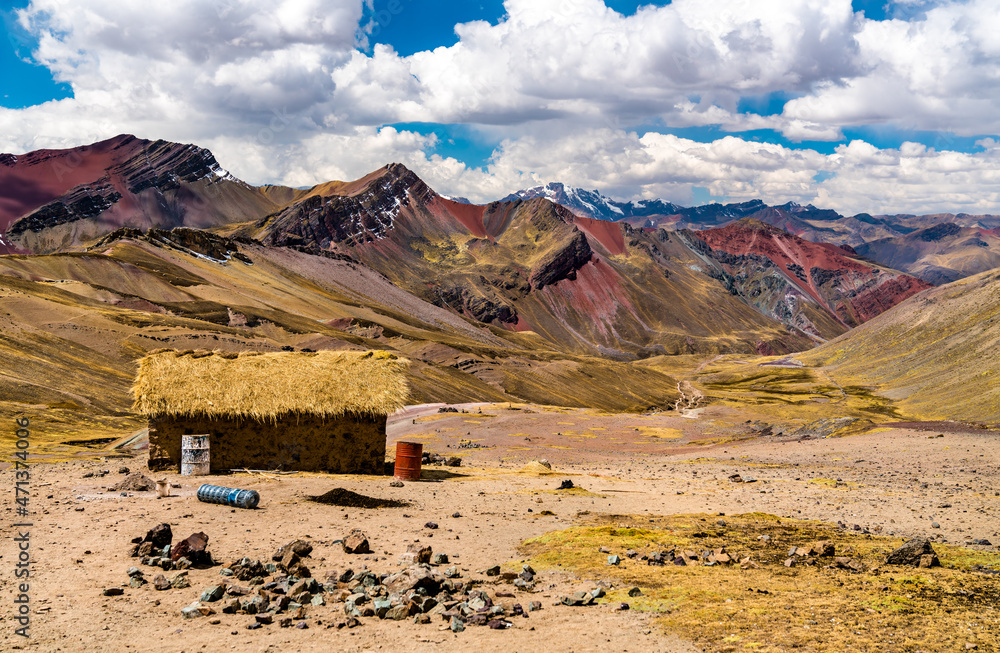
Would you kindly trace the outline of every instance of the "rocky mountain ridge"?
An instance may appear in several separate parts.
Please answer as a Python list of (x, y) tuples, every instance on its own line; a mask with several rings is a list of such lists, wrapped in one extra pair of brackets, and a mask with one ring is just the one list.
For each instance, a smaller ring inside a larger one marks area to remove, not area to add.
[[(368, 265), (417, 296), (481, 322), (509, 330), (543, 335), (548, 342), (575, 343), (579, 351), (626, 357), (726, 348), (781, 352), (837, 335), (928, 285), (861, 259), (850, 249), (812, 244), (772, 227), (769, 240), (797, 250), (793, 262), (778, 246), (765, 247), (752, 235), (765, 225), (755, 220), (739, 222), (721, 235), (633, 227), (627, 219), (615, 222), (582, 217), (542, 196), (470, 206), (438, 195), (405, 166), (392, 164), (344, 187), (331, 187), (295, 203), (239, 232), (271, 246), (289, 246), (350, 257)], [(710, 301), (717, 313), (707, 315), (691, 305), (691, 295)], [(742, 240), (758, 242), (753, 251), (729, 251), (724, 244)], [(762, 336), (768, 321), (780, 323), (789, 331)], [(759, 210), (759, 203), (748, 203), (743, 212)]]
[(89, 146), (60, 150), (40, 150), (22, 155), (3, 154), (0, 161), (0, 253), (45, 253), (73, 247), (102, 236), (121, 226), (169, 228), (180, 226), (207, 228), (266, 214), (279, 208), (257, 189), (234, 177), (221, 167), (210, 151), (193, 145), (140, 139), (130, 135), (121, 135)]
[(937, 248), (935, 262), (918, 263), (911, 255), (896, 254), (899, 249), (913, 250), (906, 237), (919, 230), (951, 227), (974, 230), (966, 233), (990, 244), (990, 236), (1000, 228), (1000, 215), (942, 214), (912, 215), (872, 215), (867, 213), (845, 216), (831, 210), (792, 202), (771, 206), (758, 199), (728, 204), (714, 203), (698, 206), (686, 207), (661, 200), (643, 200), (636, 203), (615, 201), (596, 190), (588, 191), (558, 183), (552, 183), (509, 194), (504, 200), (520, 198), (545, 197), (564, 206), (577, 215), (616, 222), (623, 221), (637, 227), (699, 230), (720, 227), (745, 218), (752, 218), (777, 227), (810, 241), (850, 246), (880, 264), (912, 273), (932, 283), (944, 283), (996, 267), (994, 256), (960, 251), (965, 246), (957, 242), (955, 251), (949, 250), (950, 241)]

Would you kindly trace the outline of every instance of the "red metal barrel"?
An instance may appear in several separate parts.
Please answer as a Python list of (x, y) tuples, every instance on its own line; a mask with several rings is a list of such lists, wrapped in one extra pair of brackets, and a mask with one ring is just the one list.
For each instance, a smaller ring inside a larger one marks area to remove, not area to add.
[(396, 456), (394, 470), (394, 477), (403, 480), (419, 480), (421, 472), (422, 450), (422, 443), (398, 441), (396, 448)]

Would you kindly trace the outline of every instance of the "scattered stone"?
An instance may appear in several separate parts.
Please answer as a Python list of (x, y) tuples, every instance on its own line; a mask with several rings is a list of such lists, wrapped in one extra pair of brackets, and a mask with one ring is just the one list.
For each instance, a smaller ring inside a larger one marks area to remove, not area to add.
[(436, 522), (430, 521), (426, 523), (425, 523), (424, 527), (428, 529), (434, 530), (438, 528), (438, 524)]
[(124, 594), (123, 588), (119, 587), (112, 587), (106, 588), (102, 592), (104, 596), (119, 596)]
[(171, 587), (175, 589), (184, 589), (190, 587), (190, 582), (187, 575), (187, 571), (181, 571), (174, 575), (170, 580)]
[(620, 564), (621, 560), (621, 557), (617, 555), (609, 555), (607, 558), (608, 565), (616, 566)]
[(728, 481), (735, 483), (742, 483), (743, 479), (740, 474), (736, 473), (738, 474), (733, 474), (728, 477)]
[(214, 602), (220, 600), (224, 596), (226, 588), (221, 585), (215, 585), (207, 588), (202, 592), (200, 599), (203, 602)]
[[(166, 523), (161, 523), (148, 531), (146, 535), (143, 539), (143, 543), (149, 543), (150, 548), (160, 549), (171, 544), (172, 540), (172, 533), (170, 525)], [(143, 547), (140, 545), (139, 555), (150, 555), (150, 552), (143, 553)]]
[(160, 591), (164, 591), (170, 589), (171, 585), (164, 575), (159, 574), (154, 577), (153, 581), (153, 585), (156, 590)]
[(861, 562), (855, 559), (841, 556), (842, 557), (835, 557), (831, 566), (831, 567), (858, 572), (864, 571), (864, 567)]
[(811, 544), (807, 546), (808, 555), (823, 557), (831, 557), (835, 555), (835, 546), (830, 540), (822, 540)]
[(285, 545), (281, 546), (271, 558), (275, 561), (281, 561), (287, 552), (291, 551), (301, 558), (309, 556), (313, 550), (313, 546), (309, 543), (303, 540), (295, 540)]
[(409, 617), (409, 611), (406, 605), (397, 605), (388, 609), (385, 613), (385, 619), (399, 621), (403, 620)]
[(628, 596), (635, 597), (644, 595), (639, 587), (634, 586), (628, 590)]
[(560, 490), (569, 489), (573, 489), (574, 485), (573, 481), (569, 479), (564, 479), (561, 483), (558, 489)]
[(407, 546), (407, 550), (400, 558), (402, 564), (410, 565), (430, 563), (432, 556), (432, 548), (418, 543), (413, 543)]
[(571, 606), (581, 606), (590, 605), (594, 602), (594, 598), (590, 592), (579, 591), (569, 596), (565, 596), (560, 599), (560, 604)]
[(404, 487), (404, 483), (401, 480), (395, 479), (389, 483), (390, 487), (396, 487), (394, 488)]
[(359, 529), (352, 529), (348, 535), (344, 537), (342, 544), (344, 551), (349, 554), (366, 554), (371, 552), (367, 535)]
[(529, 612), (538, 611), (542, 609), (542, 605), (540, 601), (531, 601), (528, 608)]
[(439, 553), (433, 555), (431, 563), (438, 566), (448, 564), (449, 560), (447, 554)]
[(170, 559), (176, 561), (183, 557), (188, 559), (193, 564), (211, 564), (211, 558), (206, 549), (209, 538), (208, 535), (202, 532), (198, 532), (191, 535), (178, 543), (172, 549), (170, 553)]
[(500, 576), (500, 565), (494, 565), (494, 566), (487, 568), (483, 573), (487, 576)]

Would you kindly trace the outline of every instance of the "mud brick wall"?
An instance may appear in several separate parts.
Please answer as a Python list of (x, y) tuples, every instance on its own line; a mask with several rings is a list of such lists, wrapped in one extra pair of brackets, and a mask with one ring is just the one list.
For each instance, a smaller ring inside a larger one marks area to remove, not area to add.
[(154, 417), (149, 420), (149, 468), (155, 470), (180, 469), (182, 435), (210, 435), (210, 468), (212, 472), (243, 468), (378, 474), (383, 474), (386, 445), (386, 418), (350, 414), (341, 418), (325, 420), (306, 416), (285, 418), (276, 423), (198, 418)]

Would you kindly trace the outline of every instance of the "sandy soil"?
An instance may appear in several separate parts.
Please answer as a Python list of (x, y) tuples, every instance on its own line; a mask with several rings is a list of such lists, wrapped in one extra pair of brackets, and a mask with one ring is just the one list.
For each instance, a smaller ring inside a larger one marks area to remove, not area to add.
[[(466, 578), (482, 578), (490, 590), (514, 592), (512, 585), (495, 585), (479, 572), (490, 565), (519, 561), (518, 544), (527, 538), (574, 524), (580, 512), (655, 515), (696, 512), (733, 514), (754, 511), (835, 522), (901, 536), (925, 535), (957, 543), (984, 538), (1000, 544), (1000, 432), (926, 429), (920, 425), (834, 440), (787, 441), (777, 436), (732, 442), (740, 428), (674, 415), (610, 415), (584, 411), (498, 405), (468, 405), (465, 413), (437, 413), (438, 406), (415, 407), (393, 419), (389, 429), (390, 450), (399, 439), (423, 441), (426, 450), (464, 458), (460, 468), (425, 467), (424, 480), (391, 488), (389, 478), (308, 474), (195, 478), (166, 475), (181, 486), (171, 498), (157, 499), (152, 492), (110, 493), (106, 488), (120, 480), (119, 467), (143, 468), (144, 457), (46, 464), (32, 468), (31, 589), (31, 640), (14, 635), (15, 516), (12, 490), (2, 509), (0, 650), (77, 651), (438, 651), (697, 651), (696, 647), (660, 630), (647, 615), (603, 605), (576, 608), (552, 605), (561, 595), (594, 587), (598, 578), (580, 579), (559, 573), (543, 573), (536, 594), (517, 593), (517, 601), (541, 600), (543, 609), (502, 632), (472, 626), (458, 635), (441, 629), (442, 621), (426, 625), (366, 619), (355, 629), (326, 628), (344, 619), (342, 603), (310, 608), (307, 630), (271, 626), (249, 631), (250, 616), (218, 614), (211, 619), (181, 620), (180, 609), (197, 599), (202, 589), (219, 581), (218, 569), (191, 570), (191, 588), (157, 592), (150, 586), (125, 588), (123, 597), (102, 597), (102, 589), (127, 584), (128, 542), (162, 521), (172, 524), (175, 541), (199, 530), (209, 534), (212, 556), (225, 563), (244, 556), (267, 560), (279, 545), (300, 537), (315, 544), (309, 565), (315, 577), (365, 566), (377, 573), (399, 570), (399, 556), (416, 540), (448, 555)], [(201, 481), (256, 489), (263, 497), (259, 510), (247, 511), (198, 502), (193, 494)], [(373, 497), (409, 500), (411, 508), (369, 510), (320, 505), (304, 500), (340, 486)], [(369, 534), (374, 554), (347, 556), (337, 542), (353, 527)], [(529, 459), (548, 458), (556, 474), (541, 476), (518, 471)], [(552, 492), (566, 478), (604, 498)], [(3, 487), (14, 488), (14, 470), (5, 468), (0, 474)], [(104, 478), (82, 478), (86, 472), (110, 470)], [(732, 483), (728, 477), (737, 473), (756, 482)], [(435, 531), (424, 527), (429, 520), (440, 525)]]

